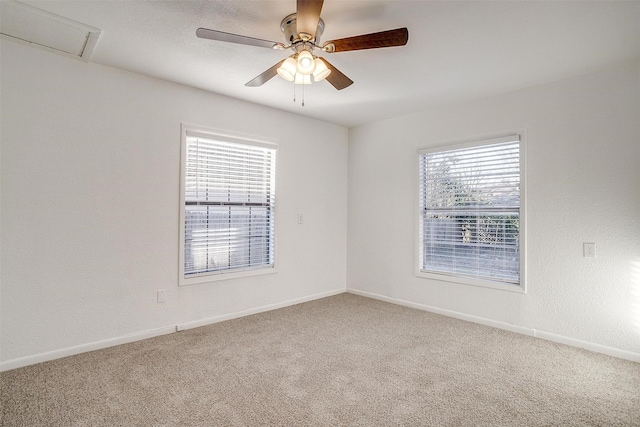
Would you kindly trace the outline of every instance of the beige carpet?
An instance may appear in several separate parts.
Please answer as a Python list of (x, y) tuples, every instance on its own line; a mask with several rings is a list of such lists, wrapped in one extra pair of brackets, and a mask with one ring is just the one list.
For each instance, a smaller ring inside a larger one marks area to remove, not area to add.
[(333, 426), (383, 426), (387, 425), (432, 426), (640, 426), (640, 364), (458, 320), (348, 294), (340, 295), (231, 321), (0, 373), (2, 426)]

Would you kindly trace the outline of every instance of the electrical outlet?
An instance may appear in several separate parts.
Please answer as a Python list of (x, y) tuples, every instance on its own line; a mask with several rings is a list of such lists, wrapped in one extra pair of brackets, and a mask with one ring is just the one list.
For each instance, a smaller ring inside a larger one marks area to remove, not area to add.
[(596, 244), (594, 243), (584, 242), (583, 245), (583, 257), (588, 257), (595, 258), (596, 256)]
[(299, 213), (298, 216), (298, 224), (303, 224), (304, 220), (303, 214)]
[(157, 303), (165, 303), (166, 301), (166, 290), (158, 290), (157, 293)]

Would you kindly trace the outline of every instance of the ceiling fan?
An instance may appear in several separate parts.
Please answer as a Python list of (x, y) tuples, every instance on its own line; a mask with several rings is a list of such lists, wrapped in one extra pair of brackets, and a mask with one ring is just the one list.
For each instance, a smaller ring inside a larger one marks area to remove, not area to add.
[(291, 49), (294, 53), (276, 64), (245, 84), (245, 86), (254, 87), (260, 86), (278, 74), (286, 80), (299, 84), (308, 84), (325, 79), (337, 89), (341, 90), (351, 85), (353, 81), (337, 69), (325, 59), (313, 54), (316, 49), (325, 53), (329, 53), (407, 45), (408, 37), (408, 28), (402, 28), (328, 41), (320, 45), (320, 37), (324, 30), (324, 22), (320, 17), (324, 0), (297, 0), (297, 11), (285, 17), (281, 23), (281, 30), (284, 34), (287, 44), (204, 28), (197, 29), (196, 35), (200, 38), (281, 50)]

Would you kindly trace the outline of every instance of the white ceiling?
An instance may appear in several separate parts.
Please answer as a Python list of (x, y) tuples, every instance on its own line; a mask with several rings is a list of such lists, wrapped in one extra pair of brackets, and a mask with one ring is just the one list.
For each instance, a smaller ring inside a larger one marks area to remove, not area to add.
[(403, 27), (409, 28), (409, 43), (402, 47), (324, 54), (330, 62), (355, 82), (351, 87), (337, 92), (327, 81), (305, 86), (305, 107), (300, 106), (301, 86), (297, 86), (298, 103), (293, 102), (293, 85), (277, 76), (262, 86), (255, 88), (244, 87), (245, 83), (287, 56), (290, 52), (198, 39), (195, 34), (197, 28), (202, 27), (264, 39), (285, 42), (279, 26), (282, 18), (295, 11), (296, 0), (136, 1), (94, 0), (72, 1), (26, 1), (24, 3), (103, 30), (90, 61), (261, 104), (350, 127), (437, 106), (488, 96), (588, 72), (640, 57), (640, 2), (597, 1), (481, 1), (325, 0), (322, 15), (325, 25), (322, 41)]

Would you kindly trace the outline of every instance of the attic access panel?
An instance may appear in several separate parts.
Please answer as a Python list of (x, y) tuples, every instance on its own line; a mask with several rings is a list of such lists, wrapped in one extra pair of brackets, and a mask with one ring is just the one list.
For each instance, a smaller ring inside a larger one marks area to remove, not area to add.
[(0, 33), (10, 40), (25, 44), (86, 61), (90, 59), (101, 31), (98, 29), (66, 18), (16, 1), (0, 1)]

